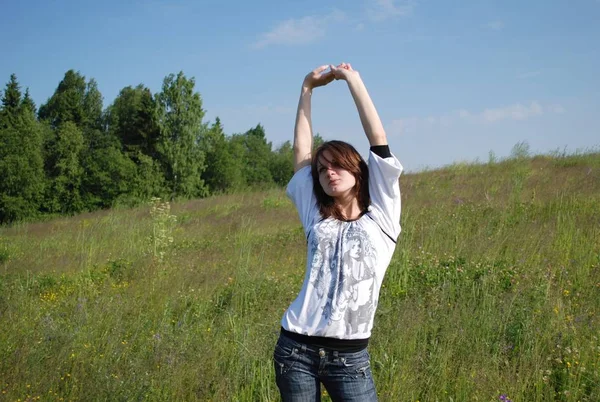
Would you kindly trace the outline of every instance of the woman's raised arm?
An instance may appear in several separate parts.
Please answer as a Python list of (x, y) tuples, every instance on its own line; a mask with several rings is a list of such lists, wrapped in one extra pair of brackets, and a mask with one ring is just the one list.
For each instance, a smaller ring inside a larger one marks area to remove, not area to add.
[(361, 78), (358, 71), (353, 70), (349, 63), (342, 63), (336, 67), (330, 66), (334, 76), (337, 79), (342, 79), (346, 81), (355, 102), (363, 128), (371, 146), (383, 145), (387, 145), (387, 141), (386, 134), (381, 121), (375, 107)]
[(332, 71), (325, 72), (329, 66), (324, 65), (310, 72), (305, 78), (303, 82), (297, 112), (294, 133), (294, 141), (293, 145), (294, 155), (294, 172), (311, 163), (313, 134), (312, 132), (311, 109), (311, 98), (313, 89), (327, 84), (334, 79)]

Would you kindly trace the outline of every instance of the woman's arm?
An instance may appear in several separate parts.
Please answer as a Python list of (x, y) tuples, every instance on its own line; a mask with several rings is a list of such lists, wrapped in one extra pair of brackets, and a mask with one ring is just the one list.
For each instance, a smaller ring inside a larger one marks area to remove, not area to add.
[(336, 67), (331, 66), (331, 69), (336, 79), (342, 79), (346, 81), (355, 102), (363, 128), (371, 146), (384, 145), (388, 145), (385, 131), (382, 124), (375, 107), (361, 78), (358, 71), (353, 70), (350, 64), (343, 63)]
[(306, 76), (302, 85), (301, 93), (298, 105), (294, 133), (294, 141), (293, 145), (294, 155), (294, 172), (311, 163), (312, 143), (313, 138), (311, 116), (311, 98), (313, 89), (320, 86), (326, 85), (334, 79), (332, 71), (324, 72), (329, 66), (325, 65), (314, 69)]

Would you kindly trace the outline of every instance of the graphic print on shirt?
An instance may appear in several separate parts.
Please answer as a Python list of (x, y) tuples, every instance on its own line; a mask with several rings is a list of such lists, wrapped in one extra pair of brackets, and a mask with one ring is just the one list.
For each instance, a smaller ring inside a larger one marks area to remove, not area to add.
[(373, 298), (373, 293), (376, 286), (376, 278), (374, 269), (376, 261), (376, 255), (375, 250), (365, 230), (357, 224), (340, 223), (335, 221), (326, 221), (317, 227), (310, 243), (313, 250), (312, 269), (310, 275), (310, 282), (315, 289), (319, 298), (327, 298), (322, 313), (330, 325), (343, 319), (347, 326), (346, 333), (367, 333), (370, 320), (376, 307)]

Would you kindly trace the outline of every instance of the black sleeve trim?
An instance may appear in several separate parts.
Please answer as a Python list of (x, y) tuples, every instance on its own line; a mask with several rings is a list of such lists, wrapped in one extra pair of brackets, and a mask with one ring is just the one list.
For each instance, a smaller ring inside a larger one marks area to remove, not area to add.
[(390, 150), (388, 145), (375, 145), (377, 146), (372, 146), (371, 145), (370, 150), (377, 155), (382, 158), (385, 158), (392, 157)]
[(375, 222), (382, 232), (383, 233), (395, 244), (397, 244), (397, 241), (382, 228), (375, 220), (370, 214), (366, 214), (369, 218)]

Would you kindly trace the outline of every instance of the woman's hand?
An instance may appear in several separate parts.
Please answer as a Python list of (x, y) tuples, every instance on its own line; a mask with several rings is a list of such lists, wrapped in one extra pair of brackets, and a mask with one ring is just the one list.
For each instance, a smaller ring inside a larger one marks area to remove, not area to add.
[(334, 77), (337, 81), (339, 79), (347, 81), (352, 78), (359, 75), (357, 71), (353, 70), (351, 65), (348, 63), (342, 63), (335, 67), (332, 64), (330, 67)]
[(322, 86), (326, 85), (331, 82), (334, 78), (332, 70), (325, 72), (330, 66), (324, 65), (315, 69), (308, 74), (307, 75), (304, 80), (303, 86), (310, 90)]

